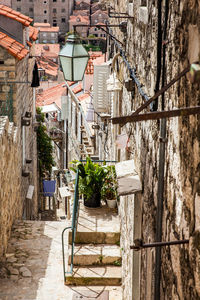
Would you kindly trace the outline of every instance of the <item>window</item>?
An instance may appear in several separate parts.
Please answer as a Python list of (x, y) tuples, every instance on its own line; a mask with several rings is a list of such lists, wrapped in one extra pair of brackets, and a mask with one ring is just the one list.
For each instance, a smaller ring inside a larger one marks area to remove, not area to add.
[(29, 12), (33, 12), (33, 8), (29, 8)]
[(56, 13), (57, 12), (56, 8), (53, 8), (53, 13)]
[(53, 21), (53, 27), (57, 27), (57, 20), (55, 18)]
[(47, 19), (44, 19), (44, 23), (47, 23)]
[(62, 0), (62, 2), (65, 2), (65, 0)]
[(33, 0), (29, 0), (29, 2), (33, 2)]
[(17, 2), (21, 2), (21, 0), (17, 0)]
[(51, 37), (55, 37), (55, 33), (51, 33)]
[(53, 0), (53, 2), (57, 2), (57, 0)]
[(17, 7), (17, 9), (15, 9), (19, 12), (21, 12), (21, 7)]
[(61, 18), (61, 23), (65, 23), (65, 21), (66, 23), (65, 18)]
[(42, 35), (43, 37), (47, 37), (45, 36), (48, 34), (44, 33)]
[(47, 12), (48, 11), (44, 10), (44, 14), (47, 14)]
[(61, 11), (63, 13), (66, 11), (65, 8), (62, 8)]
[(46, 1), (42, 2), (45, 4), (48, 2)]

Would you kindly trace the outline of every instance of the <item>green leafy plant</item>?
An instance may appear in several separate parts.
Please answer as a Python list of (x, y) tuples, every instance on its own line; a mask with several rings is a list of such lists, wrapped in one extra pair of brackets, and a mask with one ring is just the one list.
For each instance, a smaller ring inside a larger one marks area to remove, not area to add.
[(50, 175), (52, 167), (56, 164), (55, 163), (53, 157), (53, 150), (52, 141), (50, 137), (48, 136), (46, 126), (43, 124), (44, 120), (44, 115), (39, 107), (38, 109), (37, 107), (36, 111), (39, 116), (40, 114), (40, 124), (37, 130), (37, 144), (38, 154), (39, 168), (40, 176), (43, 177), (46, 175)]
[[(86, 162), (77, 161), (77, 160), (71, 162), (76, 166), (69, 168), (75, 172), (78, 170), (80, 178), (79, 183), (79, 192), (84, 195), (84, 201), (86, 206), (92, 206), (92, 202), (94, 202), (94, 207), (100, 206), (100, 202), (101, 192), (100, 192), (102, 188), (105, 176), (107, 171), (105, 166), (98, 165), (98, 164), (91, 161), (90, 157), (86, 157)], [(96, 204), (95, 206), (95, 202), (96, 200)]]
[(116, 177), (115, 166), (111, 165), (113, 166), (107, 166), (106, 171), (106, 175), (104, 179), (103, 185), (101, 191), (101, 197), (104, 201), (105, 200), (117, 199), (117, 182)]

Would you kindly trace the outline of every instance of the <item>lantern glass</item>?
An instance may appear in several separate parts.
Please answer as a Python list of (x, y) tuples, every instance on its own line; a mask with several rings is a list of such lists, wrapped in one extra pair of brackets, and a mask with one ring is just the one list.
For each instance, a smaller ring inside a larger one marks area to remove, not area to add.
[(81, 81), (83, 78), (87, 64), (89, 56), (87, 52), (81, 43), (79, 37), (75, 34), (68, 36), (68, 38), (66, 44), (63, 48), (59, 53), (60, 61), (63, 71), (65, 79), (65, 80), (72, 81)]

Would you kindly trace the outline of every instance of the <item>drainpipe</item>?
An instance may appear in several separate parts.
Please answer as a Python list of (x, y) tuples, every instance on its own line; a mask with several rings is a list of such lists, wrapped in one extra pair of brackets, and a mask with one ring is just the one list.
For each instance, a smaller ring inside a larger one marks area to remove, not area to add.
[[(160, 138), (159, 161), (159, 167), (157, 201), (156, 227), (156, 242), (162, 242), (162, 224), (163, 210), (164, 182), (165, 160), (165, 153), (166, 131), (166, 119), (162, 119), (160, 127)], [(156, 247), (155, 270), (155, 277), (154, 296), (154, 300), (160, 300), (160, 292), (161, 270), (161, 247)], [(169, 4), (168, 0), (165, 0), (165, 19), (163, 35), (163, 48), (162, 71), (162, 88), (165, 84), (165, 65), (166, 47), (166, 43), (165, 43), (167, 35), (168, 11), (169, 13)], [(164, 110), (164, 92), (162, 98), (162, 110)]]
[[(155, 93), (159, 90), (161, 73), (162, 65), (162, 0), (158, 0), (157, 2), (158, 12), (158, 20), (157, 39), (157, 76), (155, 88)], [(151, 106), (151, 108), (153, 111), (157, 111), (158, 107), (158, 99), (156, 99)]]

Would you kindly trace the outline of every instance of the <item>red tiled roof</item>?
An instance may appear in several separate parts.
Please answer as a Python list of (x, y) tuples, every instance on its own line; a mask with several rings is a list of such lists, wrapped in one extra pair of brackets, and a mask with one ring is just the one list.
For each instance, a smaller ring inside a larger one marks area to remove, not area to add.
[(82, 83), (79, 84), (71, 90), (74, 92), (72, 93), (76, 94), (82, 91)]
[(56, 77), (58, 74), (58, 65), (55, 64), (53, 65), (46, 61), (38, 60), (37, 59), (38, 67), (39, 68), (41, 68), (46, 71), (44, 72), (49, 75), (54, 76)]
[(47, 27), (40, 27), (39, 30), (41, 32), (59, 32), (59, 27), (49, 27), (51, 28)]
[[(58, 44), (35, 44), (35, 55), (38, 56), (43, 56), (41, 55), (48, 57), (57, 57), (59, 53), (60, 49), (60, 45)], [(44, 50), (47, 49), (49, 50)]]
[(11, 55), (15, 57), (19, 60), (23, 59), (29, 52), (25, 47), (25, 46), (21, 44), (7, 35), (3, 33), (0, 32), (0, 46), (1, 46), (7, 50)]
[(47, 89), (41, 93), (42, 94), (37, 95), (36, 104), (37, 107), (51, 104), (55, 102), (58, 107), (61, 108), (61, 96), (66, 94), (66, 86), (63, 87), (63, 86), (65, 83), (64, 82), (62, 83), (57, 85), (48, 89)]
[(108, 16), (108, 13), (105, 11), (103, 11), (100, 9), (96, 11), (91, 15), (94, 16), (96, 14), (100, 15), (99, 14)]
[(79, 96), (78, 97), (79, 101), (82, 101), (90, 97), (91, 96), (87, 93), (85, 93)]
[(12, 9), (11, 8), (4, 5), (0, 5), (0, 15), (3, 15), (9, 18), (16, 20), (18, 22), (19, 22), (25, 26), (29, 26), (30, 24), (30, 23), (34, 20), (30, 18)]
[(35, 22), (33, 26), (36, 27), (45, 27), (46, 28), (51, 27), (50, 24), (51, 23), (42, 23), (36, 22), (36, 24)]
[[(70, 16), (70, 18), (69, 22), (74, 22), (81, 23), (79, 22), (84, 23), (89, 23), (89, 17), (87, 16), (83, 16), (79, 15), (75, 16), (71, 15), (73, 16)], [(77, 21), (77, 19), (80, 19), (80, 21)]]
[(38, 36), (38, 31), (39, 33), (38, 29), (33, 27), (34, 26), (29, 26), (29, 38), (34, 41), (36, 40)]

